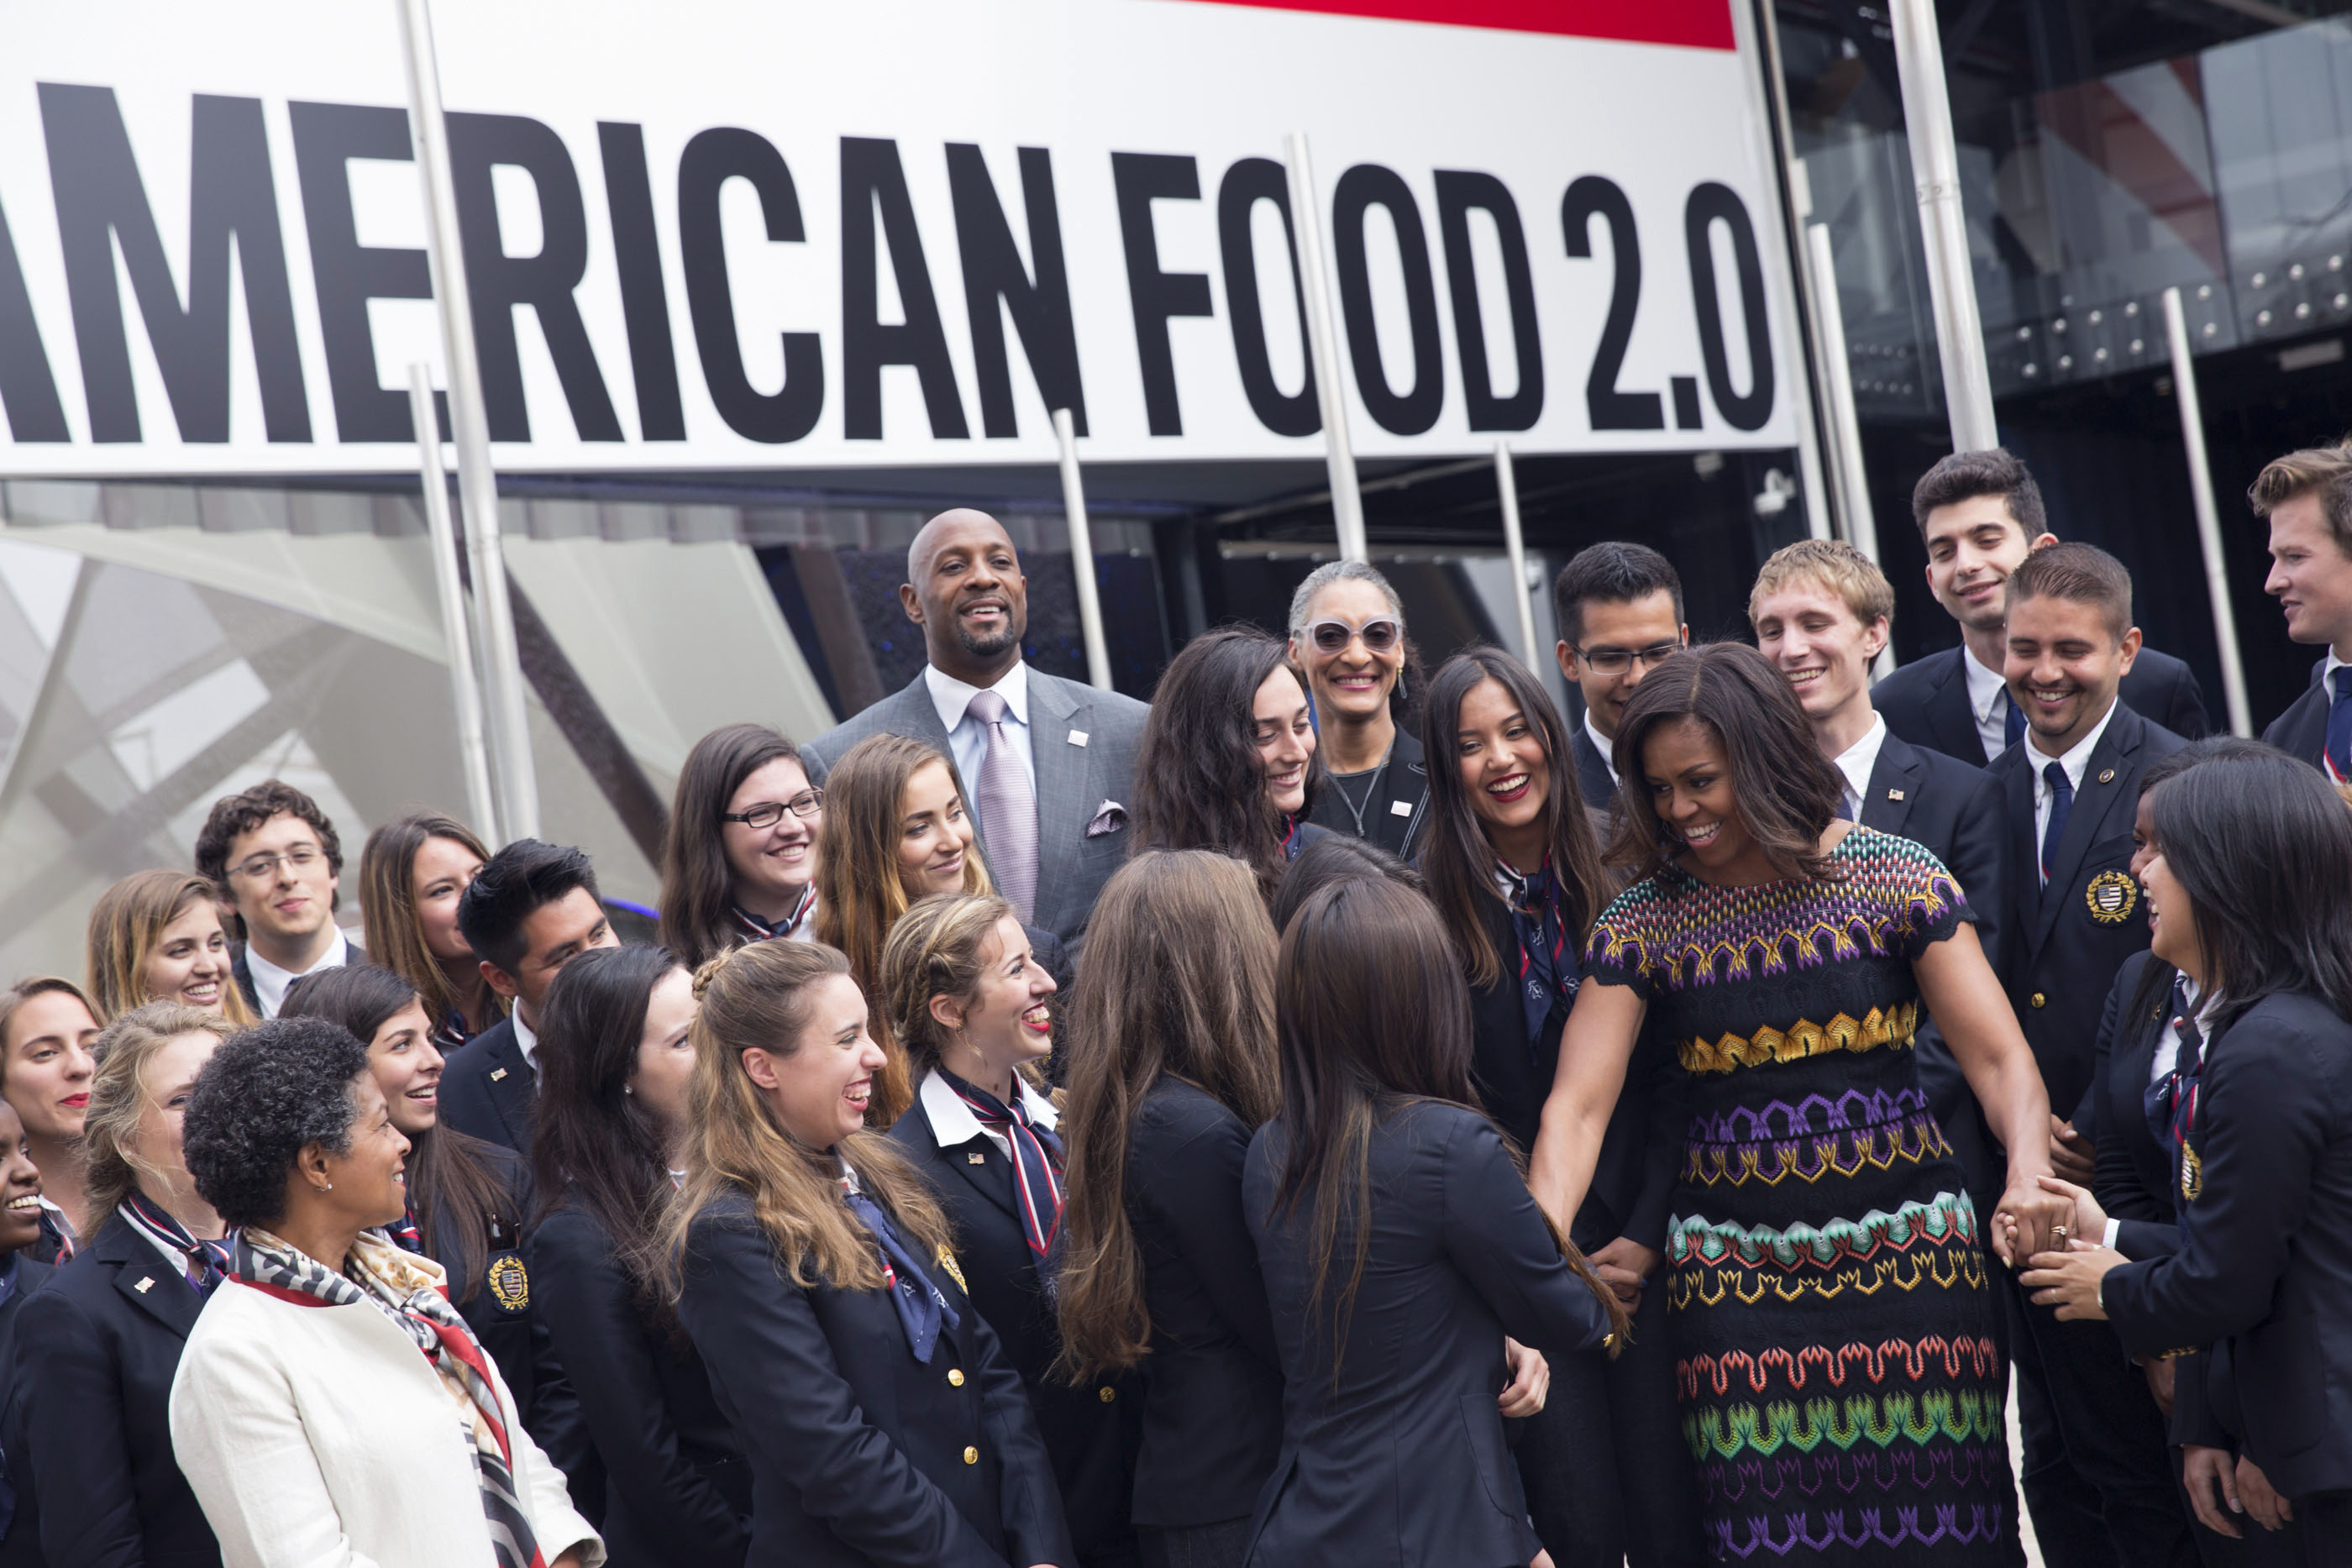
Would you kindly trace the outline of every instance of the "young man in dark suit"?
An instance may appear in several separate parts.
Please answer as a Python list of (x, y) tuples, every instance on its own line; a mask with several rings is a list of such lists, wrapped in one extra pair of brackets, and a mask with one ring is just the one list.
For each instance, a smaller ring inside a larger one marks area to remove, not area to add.
[(2308, 689), (2263, 732), (2263, 740), (2319, 768), (2338, 784), (2352, 779), (2352, 674), (2344, 674), (2352, 650), (2352, 442), (2292, 453), (2265, 465), (2249, 493), (2255, 514), (2268, 519), (2271, 568), (2265, 590), (2279, 600), (2292, 642), (2326, 648)]
[(1023, 923), (1053, 931), (1074, 957), (1100, 887), (1127, 857), (1127, 808), (1147, 706), (1131, 698), (1056, 677), (1027, 666), (1021, 653), (1026, 629), (1025, 580), (1011, 538), (994, 518), (974, 510), (956, 508), (927, 521), (908, 549), (908, 581), (898, 590), (907, 619), (923, 630), (928, 664), (914, 682), (800, 748), (810, 782), (819, 785), (849, 747), (874, 734), (894, 734), (929, 741), (951, 757), (995, 886), (1013, 904)]
[(440, 1123), (529, 1156), (536, 1092), (539, 1011), (560, 967), (585, 950), (621, 946), (602, 907), (590, 859), (579, 850), (525, 838), (505, 846), (480, 867), (459, 901), (457, 920), (491, 988), (509, 1003), (509, 1016), (450, 1055), (439, 1084)]
[[(2150, 942), (2138, 884), (2131, 871), (2134, 822), (2143, 769), (2186, 743), (2121, 702), (2118, 690), (2141, 653), (2128, 573), (2114, 558), (2088, 544), (2051, 542), (2006, 574), (2003, 671), (2011, 703), (2024, 716), (2027, 735), (1996, 758), (1990, 770), (2004, 794), (2010, 905), (2004, 977), (2013, 1009), (2036, 1058), (2053, 1108), (2051, 1159), (2062, 1177), (2089, 1186), (2096, 1148), (2071, 1120), (2091, 1087), (2105, 1001), (2121, 965)], [(2026, 1452), (2021, 1485), (2046, 1560), (2054, 1568), (2195, 1563), (2195, 1552), (2171, 1469), (2163, 1420), (2145, 1382), (2105, 1323), (2058, 1321), (2051, 1308), (2033, 1306), (2003, 1270)]]
[[(1962, 644), (1906, 664), (1876, 685), (1872, 698), (1892, 734), (1974, 765), (1987, 764), (2014, 744), (2025, 728), (2025, 714), (2004, 695), (2003, 666), (2004, 582), (2031, 553), (2058, 542), (2049, 531), (2039, 489), (2023, 463), (2003, 449), (1949, 455), (1932, 467), (1914, 487), (1913, 512), (1927, 549), (1927, 579), (1933, 594), (1961, 628)], [(2142, 648), (2119, 688), (2125, 706), (2187, 739), (2199, 738), (2210, 728), (2195, 678), (2181, 660)]]
[(1646, 546), (1610, 540), (1580, 550), (1561, 570), (1553, 586), (1560, 639), (1555, 652), (1564, 676), (1580, 688), (1585, 706), (1583, 721), (1570, 736), (1580, 793), (1587, 808), (1606, 811), (1613, 803), (1618, 781), (1611, 755), (1623, 707), (1649, 669), (1689, 642), (1679, 575), (1663, 555)]

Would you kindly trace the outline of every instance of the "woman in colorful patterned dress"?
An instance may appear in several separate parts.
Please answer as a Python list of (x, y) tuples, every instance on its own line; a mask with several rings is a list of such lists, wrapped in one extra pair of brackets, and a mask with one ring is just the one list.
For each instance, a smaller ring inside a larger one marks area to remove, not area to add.
[[(1954, 1565), (2021, 1562), (2003, 1419), (2007, 1372), (1997, 1347), (1983, 1226), (1918, 1085), (1912, 1042), (1923, 1005), (1937, 1018), (2012, 1161), (1999, 1214), (2027, 1239), (2064, 1235), (2069, 1209), (2043, 1195), (2048, 1100), (2027, 1045), (1971, 931), (1963, 890), (1918, 844), (1834, 819), (1840, 779), (1812, 744), (1802, 711), (1780, 674), (1750, 647), (1725, 643), (1671, 656), (1645, 678), (1621, 721), (1617, 763), (1635, 779), (1614, 852), (1643, 874), (1600, 916), (1533, 1160), (1530, 1185), (1558, 1223), (1580, 1206), (1612, 1106), (1653, 1009), (1656, 1049), (1675, 1051), (1688, 1126), (1664, 1279), (1685, 1432), (1701, 1473), (1709, 1549), (1718, 1558)], [(1991, 1246), (2010, 1263), (2010, 1242), (1995, 1223)]]

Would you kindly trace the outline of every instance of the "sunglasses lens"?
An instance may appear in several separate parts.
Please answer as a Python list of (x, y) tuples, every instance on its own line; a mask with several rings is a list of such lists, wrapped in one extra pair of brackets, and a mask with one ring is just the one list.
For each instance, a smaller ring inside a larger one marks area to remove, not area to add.
[(1367, 648), (1373, 653), (1385, 653), (1395, 647), (1400, 640), (1400, 631), (1394, 621), (1376, 620), (1364, 624), (1360, 632)]
[(1313, 631), (1313, 639), (1318, 650), (1326, 653), (1336, 653), (1345, 649), (1350, 639), (1350, 630), (1339, 622), (1326, 622), (1318, 624)]

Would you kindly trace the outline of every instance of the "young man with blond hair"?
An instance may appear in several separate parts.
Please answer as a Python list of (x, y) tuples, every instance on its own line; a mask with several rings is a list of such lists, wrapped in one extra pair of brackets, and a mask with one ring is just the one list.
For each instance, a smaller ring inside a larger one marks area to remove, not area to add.
[(2265, 465), (2248, 493), (2254, 514), (2268, 520), (2272, 569), (2263, 586), (2280, 603), (2291, 641), (2326, 649), (2308, 689), (2263, 732), (2263, 740), (2318, 767), (2340, 786), (2352, 781), (2352, 674), (2344, 673), (2352, 658), (2352, 442), (2293, 452)]

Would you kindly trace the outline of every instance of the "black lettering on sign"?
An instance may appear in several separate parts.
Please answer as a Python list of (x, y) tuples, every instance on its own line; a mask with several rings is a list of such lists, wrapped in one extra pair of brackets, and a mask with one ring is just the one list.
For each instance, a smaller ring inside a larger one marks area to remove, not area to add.
[(1617, 383), (1637, 314), (1642, 276), (1638, 237), (1630, 204), (1621, 187), (1604, 176), (1586, 175), (1572, 183), (1563, 197), (1562, 222), (1567, 256), (1588, 259), (1593, 255), (1589, 226), (1593, 216), (1606, 219), (1612, 241), (1614, 265), (1611, 302), (1587, 383), (1588, 415), (1593, 431), (1664, 429), (1664, 406), (1658, 393), (1619, 392)]
[(741, 358), (721, 229), (719, 194), (727, 180), (743, 178), (759, 196), (767, 238), (772, 243), (800, 243), (806, 239), (795, 187), (785, 162), (772, 143), (750, 130), (714, 127), (695, 134), (682, 152), (677, 179), (681, 264), (698, 354), (713, 406), (730, 428), (751, 441), (781, 444), (803, 439), (814, 429), (822, 413), (824, 392), (821, 339), (813, 330), (781, 334), (784, 382), (775, 393), (761, 393), (751, 385)]
[(231, 246), (241, 271), (268, 440), (308, 443), (311, 433), (260, 99), (196, 95), (193, 103), (187, 301), (183, 307), (112, 89), (42, 83), (37, 87), (71, 307), (94, 442), (138, 442), (142, 438), (113, 258), (118, 241), (183, 442), (224, 444), (229, 439)]
[(397, 108), (294, 101), (289, 107), (338, 439), (344, 443), (413, 441), (415, 437), (406, 390), (382, 386), (368, 311), (370, 299), (429, 299), (432, 296), (429, 258), (423, 249), (362, 246), (358, 242), (347, 164), (355, 160), (411, 162), (413, 150), (405, 111)]
[(1069, 407), (1076, 434), (1088, 433), (1049, 150), (1021, 147), (1018, 156), (1034, 277), (1024, 267), (981, 150), (974, 144), (950, 143), (946, 152), (984, 433), (991, 438), (1017, 436), (1018, 429), (1003, 330), (1003, 315), (1009, 310), (1046, 407)]
[[(485, 406), (492, 440), (528, 443), (531, 436), (514, 324), (515, 307), (527, 306), (535, 311), (579, 435), (585, 442), (618, 442), (625, 438), (574, 298), (588, 264), (584, 204), (575, 168), (560, 134), (542, 122), (523, 117), (454, 112), (446, 116), (455, 197), (472, 308)], [(522, 169), (532, 180), (540, 208), (542, 246), (533, 256), (506, 255), (497, 212), (491, 169), (500, 164)]]
[[(1442, 241), (1444, 250), (1469, 428), (1475, 432), (1529, 430), (1538, 422), (1545, 396), (1540, 344), (1530, 268), (1524, 231), (1515, 201), (1503, 183), (1491, 173), (1438, 170), (1434, 175)], [(1468, 214), (1475, 208), (1492, 216), (1500, 242), (1517, 376), (1517, 389), (1507, 398), (1495, 393), (1469, 235)]]
[(0, 403), (5, 409), (11, 436), (17, 443), (68, 442), (70, 434), (4, 212), (0, 214)]
[(1158, 200), (1200, 200), (1197, 162), (1192, 156), (1114, 152), (1111, 157), (1149, 428), (1152, 436), (1181, 436), (1182, 428), (1169, 329), (1173, 317), (1212, 317), (1214, 308), (1206, 274), (1170, 274), (1160, 269), (1152, 204)]
[[(1247, 158), (1233, 163), (1221, 182), (1218, 199), (1218, 226), (1229, 319), (1243, 387), (1255, 416), (1265, 428), (1279, 435), (1304, 436), (1320, 430), (1320, 416), (1307, 331), (1292, 216), (1288, 204), (1286, 171), (1282, 163), (1261, 158)], [(1252, 223), (1254, 210), (1259, 202), (1272, 203), (1282, 216), (1304, 371), (1298, 392), (1285, 394), (1276, 382), (1265, 340), (1262, 301), (1259, 298)]]
[[(1419, 434), (1433, 427), (1443, 409), (1444, 372), (1433, 271), (1417, 204), (1402, 177), (1382, 165), (1359, 164), (1343, 172), (1334, 191), (1333, 252), (1338, 269), (1343, 318), (1357, 383), (1368, 411), (1382, 428), (1396, 434)], [(1414, 368), (1412, 385), (1401, 395), (1390, 387), (1381, 353), (1370, 297), (1364, 222), (1372, 205), (1383, 206), (1391, 214), (1401, 251)]]
[[(886, 364), (911, 365), (917, 372), (934, 438), (968, 439), (969, 432), (896, 141), (845, 137), (841, 140), (842, 277), (845, 434), (849, 439), (882, 439), (880, 375)], [(878, 322), (877, 209), (906, 319), (901, 326)]]
[[(1769, 421), (1774, 400), (1774, 376), (1759, 254), (1748, 214), (1739, 196), (1724, 184), (1708, 181), (1694, 188), (1685, 205), (1685, 231), (1697, 323), (1707, 381), (1717, 406), (1729, 423), (1742, 431), (1759, 430)], [(1731, 381), (1710, 232), (1717, 221), (1727, 225), (1732, 244), (1749, 360), (1749, 389), (1744, 396), (1737, 392)]]
[(600, 122), (597, 129), (642, 438), (647, 441), (677, 441), (685, 439), (684, 417), (642, 127), (635, 123)]

